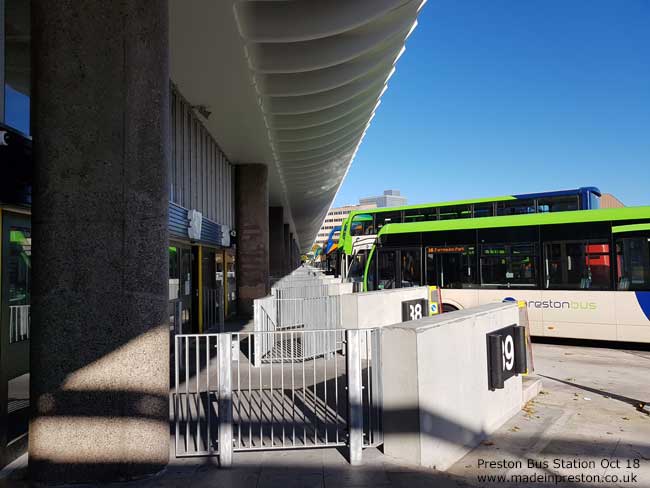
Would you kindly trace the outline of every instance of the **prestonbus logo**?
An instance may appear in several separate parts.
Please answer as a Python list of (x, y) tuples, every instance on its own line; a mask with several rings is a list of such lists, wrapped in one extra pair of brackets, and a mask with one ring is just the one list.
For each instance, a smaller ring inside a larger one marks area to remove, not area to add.
[[(597, 303), (594, 302), (584, 301), (548, 300), (531, 300), (527, 302), (528, 308), (543, 309), (563, 309), (576, 311), (580, 310), (589, 311), (594, 311), (598, 309)], [(504, 302), (516, 302), (517, 300), (512, 297), (507, 297), (502, 300)]]

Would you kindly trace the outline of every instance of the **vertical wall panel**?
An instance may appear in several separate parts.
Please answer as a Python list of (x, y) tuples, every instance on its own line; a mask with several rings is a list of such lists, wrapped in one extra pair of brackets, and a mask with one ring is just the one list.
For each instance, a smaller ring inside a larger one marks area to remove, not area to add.
[(234, 172), (231, 165), (203, 123), (200, 117), (195, 114), (189, 102), (185, 100), (176, 87), (172, 87), (171, 120), (172, 154), (170, 170), (170, 200), (187, 209), (196, 209), (202, 212), (205, 217), (215, 222), (234, 228), (234, 205), (233, 182)]
[(190, 147), (191, 137), (190, 139), (191, 119), (187, 105), (184, 104), (183, 110), (184, 144), (183, 166), (184, 176), (184, 197), (182, 205), (188, 209), (191, 205), (190, 196), (191, 190), (190, 171), (191, 167), (190, 156)]

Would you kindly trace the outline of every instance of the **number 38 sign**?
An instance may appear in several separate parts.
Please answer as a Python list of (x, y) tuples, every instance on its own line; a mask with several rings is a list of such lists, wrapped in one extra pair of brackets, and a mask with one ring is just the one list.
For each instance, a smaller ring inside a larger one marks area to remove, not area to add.
[(488, 384), (490, 390), (500, 389), (504, 388), (504, 382), (513, 376), (526, 372), (527, 368), (525, 328), (520, 326), (513, 325), (491, 332), (487, 334), (488, 378)]
[(420, 320), (424, 316), (428, 316), (428, 299), (415, 299), (415, 300), (402, 301), (402, 321)]

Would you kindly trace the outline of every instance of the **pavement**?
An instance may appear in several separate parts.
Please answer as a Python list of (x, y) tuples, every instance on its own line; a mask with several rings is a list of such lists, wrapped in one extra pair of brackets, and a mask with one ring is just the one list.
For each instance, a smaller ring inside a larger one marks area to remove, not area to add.
[[(487, 486), (508, 485), (513, 486), (650, 487), (650, 408), (640, 406), (650, 400), (650, 383), (647, 378), (650, 367), (650, 352), (535, 344), (534, 353), (536, 373), (543, 381), (543, 388), (540, 394), (526, 405), (523, 410), (479, 446), (448, 470), (448, 474), (464, 479), (471, 486)], [(478, 478), (486, 476), (507, 476), (503, 479)]]
[[(650, 411), (640, 405), (650, 401), (649, 352), (534, 344), (536, 374), (543, 379), (543, 390), (515, 416), (480, 445), (444, 473), (402, 464), (374, 449), (364, 450), (364, 466), (352, 467), (346, 462), (345, 452), (337, 449), (321, 449), (235, 453), (233, 469), (220, 469), (215, 458), (174, 460), (163, 473), (145, 480), (107, 486), (182, 487), (292, 488), (297, 487), (343, 488), (348, 487), (443, 487), (491, 486), (544, 487), (572, 486), (591, 487), (650, 487)], [(26, 455), (0, 477), (0, 488), (30, 486), (25, 479)]]

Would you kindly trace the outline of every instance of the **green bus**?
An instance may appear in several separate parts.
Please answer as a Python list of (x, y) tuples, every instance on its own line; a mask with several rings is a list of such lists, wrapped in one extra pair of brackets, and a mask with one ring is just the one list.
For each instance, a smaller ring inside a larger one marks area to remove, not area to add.
[(382, 227), (370, 248), (363, 272), (363, 291), (426, 285), (441, 287), (443, 311), (462, 309), (496, 301), (527, 301), (532, 335), (638, 342), (650, 342), (650, 206), (609, 209), (586, 210), (463, 219), (386, 224)]
[(341, 263), (337, 267), (345, 279), (360, 283), (368, 252), (378, 232), (387, 224), (406, 223), (513, 215), (536, 213), (552, 213), (565, 211), (595, 209), (599, 208), (601, 192), (597, 187), (583, 187), (575, 189), (523, 194), (478, 199), (414, 205), (400, 207), (380, 208), (356, 211), (351, 212), (343, 223), (339, 237), (337, 262)]

